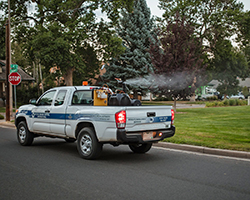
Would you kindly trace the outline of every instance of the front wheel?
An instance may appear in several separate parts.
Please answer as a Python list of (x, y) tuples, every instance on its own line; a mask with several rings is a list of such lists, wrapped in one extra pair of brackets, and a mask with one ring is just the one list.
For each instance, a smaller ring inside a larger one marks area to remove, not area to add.
[(82, 158), (87, 159), (95, 159), (100, 156), (102, 149), (102, 144), (98, 142), (97, 138), (93, 129), (94, 128), (88, 127), (84, 127), (79, 133), (77, 139), (77, 148), (79, 153)]
[(152, 147), (152, 143), (146, 143), (144, 144), (130, 144), (129, 147), (134, 153), (144, 153), (148, 152), (151, 148)]
[(32, 143), (34, 138), (34, 134), (28, 130), (27, 126), (25, 121), (22, 121), (18, 124), (17, 129), (17, 138), (19, 143), (24, 146), (30, 146)]

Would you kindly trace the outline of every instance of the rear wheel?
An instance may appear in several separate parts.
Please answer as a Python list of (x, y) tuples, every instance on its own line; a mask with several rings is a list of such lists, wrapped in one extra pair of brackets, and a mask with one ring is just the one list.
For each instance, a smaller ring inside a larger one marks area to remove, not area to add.
[(34, 138), (34, 134), (29, 131), (28, 129), (25, 121), (22, 121), (18, 124), (17, 129), (17, 138), (19, 143), (24, 146), (30, 146), (32, 143)]
[(148, 152), (151, 148), (152, 147), (152, 143), (146, 143), (144, 144), (130, 144), (129, 147), (134, 153), (144, 153)]
[(78, 135), (77, 140), (77, 148), (79, 153), (82, 158), (87, 159), (95, 159), (99, 157), (101, 153), (103, 144), (99, 143), (96, 136), (94, 131), (93, 128), (89, 127), (82, 128)]

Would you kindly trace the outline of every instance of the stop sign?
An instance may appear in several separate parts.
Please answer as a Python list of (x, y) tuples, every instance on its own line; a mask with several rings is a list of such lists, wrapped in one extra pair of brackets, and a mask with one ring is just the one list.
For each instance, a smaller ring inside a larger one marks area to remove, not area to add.
[(21, 81), (21, 75), (20, 74), (16, 72), (13, 72), (9, 74), (8, 78), (9, 82), (13, 85), (18, 85)]

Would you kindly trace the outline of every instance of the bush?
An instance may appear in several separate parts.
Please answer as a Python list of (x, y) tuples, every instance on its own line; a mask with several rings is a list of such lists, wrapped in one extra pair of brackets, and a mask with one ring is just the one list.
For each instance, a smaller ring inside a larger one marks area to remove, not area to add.
[(241, 103), (239, 99), (235, 99), (235, 105), (241, 105)]
[(4, 119), (4, 116), (0, 114), (0, 119)]
[(216, 96), (213, 96), (205, 98), (209, 101), (218, 100), (218, 97)]
[(223, 102), (218, 102), (218, 106), (221, 107), (225, 106)]
[(207, 102), (206, 105), (206, 107), (215, 107), (215, 103), (213, 102)]
[(229, 100), (227, 99), (223, 101), (224, 106), (228, 106), (229, 104)]
[(229, 99), (229, 105), (231, 106), (235, 106), (236, 104), (236, 100), (234, 99)]
[(220, 106), (218, 107), (229, 106), (233, 106), (240, 105), (238, 106), (247, 105), (247, 100), (231, 99), (227, 100), (229, 99), (227, 99), (221, 102), (220, 101), (208, 102), (206, 103), (206, 107), (215, 107)]
[(217, 101), (213, 102), (214, 104), (214, 106), (218, 106), (219, 102)]
[(170, 97), (158, 97), (154, 100), (152, 101), (172, 101), (172, 98)]

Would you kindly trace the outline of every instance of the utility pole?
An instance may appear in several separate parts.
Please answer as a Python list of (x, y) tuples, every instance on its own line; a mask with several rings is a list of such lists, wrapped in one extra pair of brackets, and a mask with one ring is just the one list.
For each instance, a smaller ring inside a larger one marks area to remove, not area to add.
[(9, 75), (10, 71), (11, 57), (10, 37), (10, 0), (8, 0), (8, 20), (6, 22), (6, 86), (5, 90), (6, 96), (6, 121), (10, 121), (10, 84), (8, 80)]

